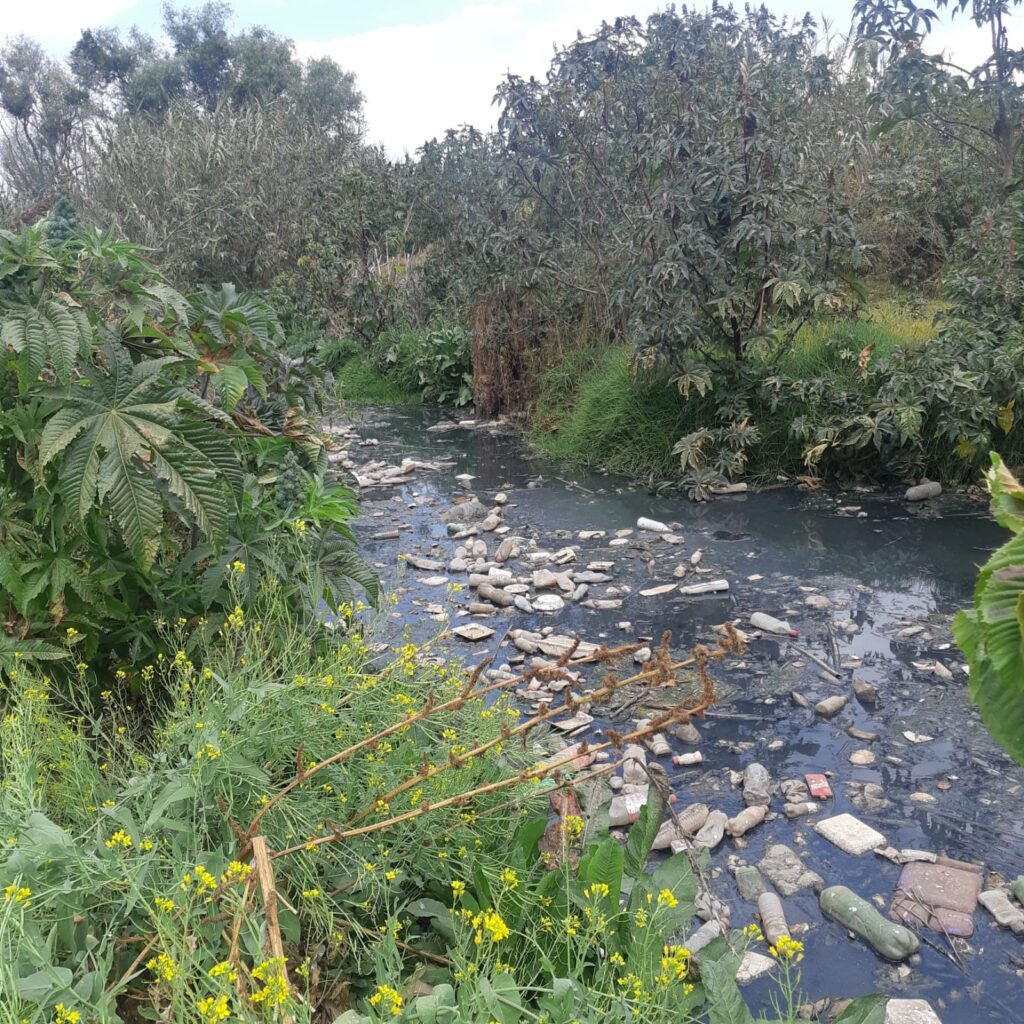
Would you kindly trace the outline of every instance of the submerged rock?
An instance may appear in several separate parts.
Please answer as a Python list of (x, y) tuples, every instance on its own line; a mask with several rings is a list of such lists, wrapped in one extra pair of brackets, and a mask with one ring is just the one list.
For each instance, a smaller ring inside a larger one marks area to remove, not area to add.
[(794, 851), (783, 844), (776, 844), (769, 847), (764, 856), (757, 866), (763, 875), (768, 878), (779, 892), (784, 896), (791, 896), (802, 889), (811, 887), (819, 888), (825, 884), (823, 878), (815, 872), (806, 867)]

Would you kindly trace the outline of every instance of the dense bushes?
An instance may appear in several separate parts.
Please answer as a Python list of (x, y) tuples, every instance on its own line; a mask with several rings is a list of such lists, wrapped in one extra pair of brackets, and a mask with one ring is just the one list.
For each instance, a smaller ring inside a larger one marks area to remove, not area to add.
[[(300, 619), (325, 598), (333, 606), (350, 595), (353, 579), (376, 594), (375, 576), (355, 553), (346, 524), (355, 509), (351, 493), (323, 482), (324, 446), (309, 419), (318, 412), (316, 380), (277, 352), (279, 327), (263, 301), (226, 287), (185, 297), (168, 286), (136, 248), (96, 234), (58, 244), (29, 229), (18, 236), (0, 233), (4, 272), (0, 285), (4, 366), (0, 437), (4, 476), (0, 477), (0, 589), (7, 627), (0, 637), (0, 669), (20, 660), (61, 659), (120, 669), (135, 679), (139, 662), (163, 651), (155, 623), (183, 620), (191, 623), (193, 643), (204, 630), (216, 630), (235, 612), (236, 598), (228, 586), (233, 564), (248, 566), (246, 593), (252, 594), (264, 577), (279, 581)], [(291, 579), (290, 564), (301, 555), (316, 564), (312, 591), (301, 588)], [(62, 642), (67, 635), (77, 639), (72, 651)]]

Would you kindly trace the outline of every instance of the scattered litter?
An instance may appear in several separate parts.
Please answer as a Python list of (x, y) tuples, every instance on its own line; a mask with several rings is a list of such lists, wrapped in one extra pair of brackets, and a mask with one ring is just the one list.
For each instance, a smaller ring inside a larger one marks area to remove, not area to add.
[(769, 879), (782, 896), (788, 897), (805, 888), (819, 888), (824, 885), (824, 880), (820, 875), (806, 867), (794, 851), (783, 844), (772, 844), (767, 850), (763, 858), (758, 862), (757, 866), (761, 873)]
[(920, 945), (918, 938), (912, 931), (883, 917), (872, 904), (844, 886), (839, 885), (826, 888), (820, 894), (819, 901), (822, 911), (842, 924), (869, 943), (881, 956), (893, 961), (900, 961), (917, 952)]
[(647, 597), (651, 597), (663, 595), (671, 592), (676, 589), (677, 584), (665, 584), (648, 589), (639, 591), (640, 596)]
[(814, 707), (815, 713), (822, 717), (830, 718), (833, 717), (841, 711), (847, 703), (848, 699), (845, 695), (836, 695), (818, 702)]
[(456, 627), (453, 631), (454, 634), (462, 639), (473, 642), (493, 637), (495, 630), (478, 624), (471, 623)]
[(909, 488), (905, 493), (905, 500), (913, 502), (925, 500), (939, 496), (942, 492), (941, 484), (931, 481), (927, 481)]
[(1024, 911), (1019, 907), (1014, 905), (1003, 890), (995, 889), (982, 892), (978, 895), (978, 900), (992, 915), (1000, 926), (1009, 928), (1016, 934), (1024, 934)]
[(923, 927), (957, 936), (969, 937), (975, 931), (973, 916), (982, 886), (982, 870), (979, 866), (938, 856), (934, 863), (914, 861), (905, 865), (900, 876), (890, 910), (891, 917), (918, 928)]
[(727, 580), (721, 579), (681, 587), (679, 592), (684, 595), (693, 596), (729, 591), (729, 584)]
[(758, 913), (761, 918), (763, 932), (770, 945), (774, 946), (780, 938), (790, 937), (790, 932), (781, 901), (775, 893), (765, 891), (758, 897)]
[(903, 736), (911, 742), (915, 744), (921, 744), (933, 741), (934, 737), (922, 734), (920, 734), (910, 730), (903, 731)]
[(888, 999), (883, 1024), (942, 1024), (941, 1020), (935, 1013), (928, 1002), (922, 999)]
[(789, 623), (762, 612), (755, 612), (750, 617), (749, 622), (756, 629), (769, 633), (794, 637), (798, 635), (797, 631), (792, 628)]
[(691, 766), (699, 764), (703, 762), (703, 756), (701, 752), (697, 751), (672, 756), (672, 764), (678, 767)]
[(645, 531), (663, 534), (671, 532), (671, 528), (667, 524), (651, 519), (642, 517), (637, 520), (636, 525), (638, 529)]
[(804, 776), (806, 782), (811, 796), (817, 799), (829, 799), (834, 795), (827, 779), (824, 775), (816, 773), (811, 773)]
[(744, 954), (736, 975), (736, 983), (740, 985), (748, 984), (768, 973), (775, 967), (776, 963), (774, 959), (748, 949)]
[(845, 813), (815, 823), (814, 828), (818, 833), (848, 854), (859, 855), (883, 845), (886, 841), (883, 835), (850, 814)]

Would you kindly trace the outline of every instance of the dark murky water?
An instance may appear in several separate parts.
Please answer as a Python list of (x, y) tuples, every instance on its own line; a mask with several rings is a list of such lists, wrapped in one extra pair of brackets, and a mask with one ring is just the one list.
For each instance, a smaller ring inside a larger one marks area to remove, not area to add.
[[(404, 457), (454, 462), (453, 469), (416, 473), (411, 485), (363, 493), (365, 515), (357, 529), (386, 581), (394, 581), (398, 553), (429, 553), (448, 560), (457, 544), (446, 537), (442, 511), (461, 490), (455, 474), (473, 473), (472, 490), (487, 506), (499, 489), (510, 496), (504, 519), (514, 533), (535, 537), (546, 550), (569, 542), (582, 547), (577, 567), (593, 559), (614, 561), (612, 585), (632, 587), (621, 609), (597, 612), (568, 603), (562, 613), (526, 615), (511, 609), (490, 622), (499, 641), (507, 625), (578, 633), (585, 639), (631, 640), (670, 629), (680, 649), (709, 636), (710, 626), (760, 610), (790, 619), (806, 648), (830, 662), (834, 635), (841, 659), (862, 658), (857, 674), (880, 687), (881, 701), (874, 709), (852, 700), (835, 720), (824, 721), (790, 703), (793, 688), (814, 699), (849, 691), (850, 669), (839, 683), (822, 682), (820, 669), (776, 638), (754, 641), (740, 664), (720, 670), (729, 697), (702, 726), (704, 765), (694, 769), (669, 769), (681, 807), (698, 799), (734, 815), (744, 805), (727, 774), (757, 759), (778, 779), (829, 771), (836, 800), (820, 816), (849, 812), (881, 831), (895, 848), (912, 847), (978, 863), (1009, 878), (1024, 873), (1024, 776), (992, 742), (966, 698), (966, 674), (947, 627), (953, 612), (969, 601), (977, 566), (1006, 537), (978, 505), (955, 498), (915, 507), (873, 494), (808, 494), (782, 490), (694, 505), (682, 497), (656, 498), (614, 477), (582, 473), (532, 458), (513, 433), (498, 428), (426, 433), (436, 415), (424, 410), (366, 411), (357, 425), (362, 437), (379, 439), (379, 446), (353, 449), (356, 462), (377, 458), (396, 464)], [(809, 1000), (884, 991), (893, 996), (929, 999), (946, 1024), (1024, 1021), (1024, 945), (979, 907), (973, 936), (959, 966), (942, 953), (944, 937), (930, 932), (910, 976), (900, 982), (891, 966), (820, 913), (813, 891), (784, 900), (789, 923), (807, 922), (803, 988)], [(900, 868), (872, 854), (851, 857), (816, 835), (807, 818), (790, 822), (781, 815), (750, 833), (747, 844), (727, 838), (712, 856), (716, 893), (730, 904), (734, 928), (751, 921), (755, 906), (740, 899), (725, 863), (731, 854), (755, 864), (768, 844), (782, 842), (800, 851), (828, 884), (845, 884), (866, 898), (891, 896)], [(730, 580), (730, 593), (701, 598), (672, 594), (644, 599), (636, 591), (673, 580), (672, 569), (699, 547), (711, 575), (686, 577), (684, 583), (721, 577)], [(423, 613), (427, 603), (449, 604), (445, 588), (423, 586), (410, 571), (402, 576), (395, 622), (424, 638), (439, 627)], [(608, 547), (608, 539), (641, 516), (680, 523), (686, 546), (671, 547), (652, 534), (634, 534), (641, 546)], [(881, 812), (861, 812), (847, 797), (846, 782), (882, 784), (892, 805)], [(881, 733), (874, 767), (853, 767), (848, 754), (867, 745), (844, 732), (849, 725)], [(833, 610), (810, 610), (800, 586), (814, 587), (834, 602)], [(936, 659), (954, 672), (951, 681), (918, 669), (911, 662)], [(746, 989), (747, 999), (766, 1008), (770, 983), (762, 980)], [(412, 525), (399, 541), (371, 541), (371, 534), (401, 524)], [(923, 623), (932, 639), (895, 637), (900, 628)], [(608, 530), (606, 539), (579, 542), (577, 530)], [(935, 737), (922, 745), (904, 740), (904, 729)], [(488, 642), (466, 646), (468, 660), (488, 649)], [(932, 795), (934, 804), (909, 800), (913, 791)], [(849, 620), (857, 627), (850, 634), (834, 625)]]

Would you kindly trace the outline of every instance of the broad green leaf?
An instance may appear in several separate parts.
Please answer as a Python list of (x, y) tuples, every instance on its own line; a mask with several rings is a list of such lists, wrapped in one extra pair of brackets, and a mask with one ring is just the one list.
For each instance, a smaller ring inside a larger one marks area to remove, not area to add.
[(709, 1024), (753, 1024), (753, 1018), (740, 992), (735, 979), (741, 958), (734, 954), (730, 954), (714, 962), (699, 961), (699, 971), (708, 999)]
[(835, 1021), (834, 1024), (884, 1024), (888, 997), (881, 994), (873, 994), (856, 998)]

